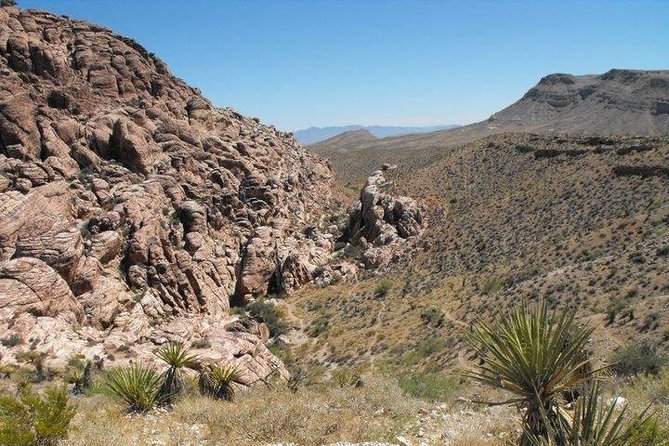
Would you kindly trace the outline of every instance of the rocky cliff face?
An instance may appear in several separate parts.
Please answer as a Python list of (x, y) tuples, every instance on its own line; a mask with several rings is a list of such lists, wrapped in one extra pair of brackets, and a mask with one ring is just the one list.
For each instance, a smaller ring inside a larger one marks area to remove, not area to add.
[[(130, 39), (116, 35), (102, 27), (41, 12), (0, 7), (0, 334), (17, 334), (51, 356), (63, 360), (76, 352), (103, 357), (148, 356), (149, 347), (171, 338), (189, 341), (206, 337), (212, 345), (208, 353), (215, 359), (236, 360), (259, 374), (279, 365), (262, 344), (267, 331), (255, 323), (244, 332), (226, 330), (230, 303), (242, 303), (259, 294), (289, 292), (309, 280), (317, 264), (326, 260), (332, 249), (331, 237), (315, 229), (330, 198), (331, 171), (327, 163), (303, 150), (290, 136), (229, 109), (217, 109), (196, 90), (172, 76), (163, 62)], [(10, 360), (21, 347), (0, 347), (4, 359)]]

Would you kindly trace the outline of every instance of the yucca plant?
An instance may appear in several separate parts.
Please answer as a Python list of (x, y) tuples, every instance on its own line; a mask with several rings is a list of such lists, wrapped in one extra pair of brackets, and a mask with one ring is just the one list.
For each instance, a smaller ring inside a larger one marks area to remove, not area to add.
[(503, 316), (491, 327), (481, 322), (475, 324), (470, 341), (483, 362), (477, 369), (466, 373), (469, 378), (515, 394), (512, 399), (494, 404), (512, 404), (524, 410), (523, 423), (525, 433), (521, 439), (523, 445), (530, 444), (530, 437), (547, 438), (550, 432), (558, 436), (559, 444), (565, 444), (564, 434), (569, 425), (569, 416), (561, 407), (561, 396), (571, 392), (596, 377), (598, 370), (592, 369), (586, 348), (593, 329), (578, 326), (575, 321), (575, 311), (554, 312), (549, 310), (545, 301), (531, 309), (526, 305), (518, 306)]
[(235, 383), (239, 383), (244, 373), (236, 366), (229, 366), (209, 365), (200, 372), (199, 381), (199, 385), (200, 393), (204, 395), (210, 396), (216, 399), (223, 399), (229, 401), (233, 401), (236, 393)]
[(72, 393), (76, 395), (84, 393), (85, 390), (91, 387), (92, 383), (92, 364), (88, 360), (82, 369), (80, 366), (73, 366), (68, 369), (65, 376), (66, 383), (73, 384)]
[(630, 418), (626, 417), (627, 406), (618, 411), (615, 404), (610, 404), (607, 408), (602, 402), (599, 383), (595, 381), (588, 385), (585, 394), (580, 396), (575, 404), (573, 416), (563, 433), (554, 432), (547, 425), (547, 435), (541, 437), (528, 431), (527, 437), (534, 446), (561, 446), (567, 444), (571, 446), (666, 446), (669, 442), (665, 435), (657, 429), (657, 424), (655, 418), (647, 414), (648, 408), (637, 416)]
[(125, 402), (130, 412), (145, 412), (150, 410), (157, 406), (158, 400), (158, 394), (160, 390), (162, 381), (160, 375), (153, 370), (135, 364), (127, 368), (120, 368), (111, 370), (107, 375), (104, 383), (110, 392), (121, 399)]
[(185, 367), (189, 368), (197, 364), (199, 359), (197, 355), (190, 354), (188, 348), (182, 344), (177, 342), (169, 342), (156, 351), (155, 355), (166, 363), (169, 367), (161, 376), (162, 383), (158, 395), (159, 404), (168, 405), (173, 404), (176, 399), (183, 393), (185, 387), (183, 377), (180, 369)]

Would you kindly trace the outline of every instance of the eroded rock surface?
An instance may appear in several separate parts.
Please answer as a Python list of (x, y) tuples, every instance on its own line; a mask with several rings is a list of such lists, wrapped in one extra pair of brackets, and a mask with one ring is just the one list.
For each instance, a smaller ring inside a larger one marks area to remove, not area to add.
[[(229, 110), (214, 108), (198, 91), (172, 76), (164, 63), (132, 40), (95, 25), (45, 13), (0, 7), (0, 307), (0, 333), (33, 338), (36, 348), (62, 359), (77, 353), (139, 358), (168, 338), (189, 342), (206, 336), (212, 344), (208, 351), (216, 358), (242, 362), (258, 375), (280, 366), (257, 334), (227, 331), (229, 305), (271, 292), (290, 292), (311, 279), (316, 268), (332, 252), (332, 241), (315, 230), (330, 199), (331, 170), (323, 160), (303, 150), (290, 135)], [(6, 361), (22, 348), (0, 348)]]
[[(363, 258), (366, 267), (383, 267), (409, 254), (410, 249), (406, 242), (414, 240), (420, 235), (424, 227), (424, 210), (414, 199), (404, 196), (394, 196), (383, 191), (384, 187), (388, 185), (382, 170), (378, 170), (368, 177), (366, 183), (361, 192), (360, 200), (351, 213), (348, 227), (344, 236), (344, 240), (363, 249)], [(390, 165), (383, 168), (388, 169)]]

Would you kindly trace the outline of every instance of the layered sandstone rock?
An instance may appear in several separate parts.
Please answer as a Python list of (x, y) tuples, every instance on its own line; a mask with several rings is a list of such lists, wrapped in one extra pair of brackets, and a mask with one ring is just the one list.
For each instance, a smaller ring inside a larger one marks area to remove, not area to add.
[[(303, 150), (291, 136), (228, 109), (216, 109), (193, 88), (172, 76), (163, 62), (130, 39), (113, 34), (105, 28), (45, 13), (0, 7), (0, 307), (0, 332), (34, 338), (36, 347), (61, 358), (72, 353), (141, 357), (154, 346), (171, 338), (187, 341), (208, 337), (213, 357), (244, 362), (258, 375), (278, 366), (256, 333), (227, 332), (229, 306), (269, 292), (290, 292), (311, 279), (317, 264), (325, 262), (332, 249), (332, 240), (315, 230), (330, 199), (331, 172), (327, 163)], [(10, 361), (16, 349), (1, 348), (0, 354)]]
[[(363, 249), (363, 258), (366, 267), (381, 268), (409, 254), (410, 249), (406, 246), (406, 242), (415, 240), (421, 233), (424, 227), (423, 216), (425, 212), (417, 202), (409, 197), (401, 196), (397, 197), (383, 191), (388, 184), (381, 169), (369, 176), (360, 194), (360, 200), (351, 213), (347, 230), (343, 237), (344, 240)], [(391, 166), (384, 166), (385, 170)]]

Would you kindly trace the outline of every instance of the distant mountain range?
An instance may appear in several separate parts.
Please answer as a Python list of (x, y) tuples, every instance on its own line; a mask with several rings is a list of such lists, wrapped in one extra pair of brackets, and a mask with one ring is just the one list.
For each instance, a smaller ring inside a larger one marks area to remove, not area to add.
[(519, 100), (484, 121), (448, 130), (383, 138), (373, 138), (363, 132), (352, 132), (311, 145), (310, 150), (328, 157), (332, 162), (338, 177), (347, 181), (364, 181), (369, 172), (383, 163), (403, 165), (413, 165), (429, 163), (436, 152), (494, 134), (521, 132), (544, 134), (571, 134), (609, 136), (631, 135), (652, 136), (669, 135), (669, 70), (640, 70), (614, 69), (599, 75), (574, 75), (557, 73), (545, 76)]
[(379, 126), (346, 125), (348, 126), (315, 127), (294, 131), (293, 133), (296, 139), (303, 145), (310, 145), (336, 136), (348, 132), (360, 130), (366, 130), (372, 135), (377, 138), (419, 133), (425, 133), (456, 128), (459, 125), (444, 125), (420, 127)]

